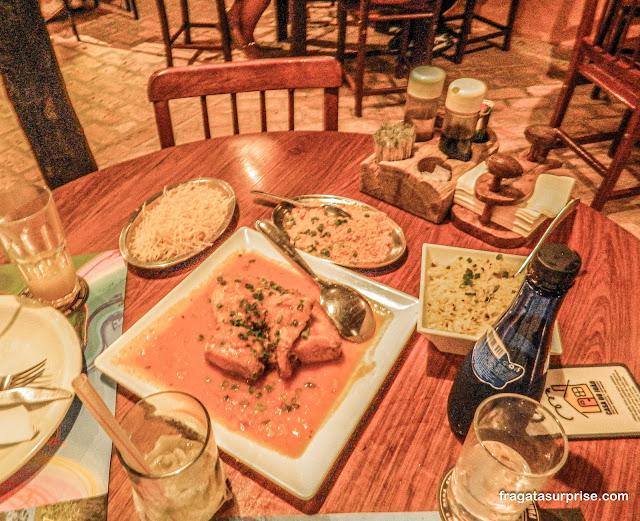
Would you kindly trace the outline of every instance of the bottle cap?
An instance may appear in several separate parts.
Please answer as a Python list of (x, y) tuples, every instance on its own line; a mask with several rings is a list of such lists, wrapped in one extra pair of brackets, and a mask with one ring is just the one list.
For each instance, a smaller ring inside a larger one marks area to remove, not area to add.
[(411, 70), (407, 89), (407, 93), (416, 98), (432, 99), (441, 97), (446, 74), (444, 70), (438, 67), (432, 66), (417, 66)]
[(541, 289), (549, 291), (566, 291), (572, 286), (575, 278), (581, 266), (581, 258), (576, 252), (564, 244), (556, 243), (550, 243), (542, 246), (534, 258), (529, 267), (528, 274), (534, 284)]
[(464, 114), (473, 114), (478, 113), (482, 105), (482, 103), (487, 91), (487, 88), (483, 81), (471, 78), (461, 78), (453, 81), (449, 86), (445, 104), (446, 108), (452, 111)]

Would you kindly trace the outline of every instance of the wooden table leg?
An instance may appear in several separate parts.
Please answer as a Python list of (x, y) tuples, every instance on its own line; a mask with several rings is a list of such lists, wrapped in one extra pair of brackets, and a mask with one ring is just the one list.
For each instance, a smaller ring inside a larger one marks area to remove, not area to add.
[(454, 60), (455, 64), (460, 64), (464, 55), (471, 30), (471, 26), (474, 16), (476, 0), (467, 0), (463, 17), (462, 24), (456, 45)]
[(289, 9), (288, 0), (275, 0), (275, 11), (277, 27), (277, 41), (285, 41), (287, 38), (287, 27), (289, 15)]
[(290, 54), (294, 56), (306, 55), (306, 0), (292, 0), (292, 11), (291, 15), (292, 23), (292, 30)]

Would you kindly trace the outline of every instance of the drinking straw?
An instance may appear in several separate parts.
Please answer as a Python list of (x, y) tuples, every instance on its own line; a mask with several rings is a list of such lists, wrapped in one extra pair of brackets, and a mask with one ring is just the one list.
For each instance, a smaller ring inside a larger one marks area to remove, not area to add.
[(85, 374), (82, 373), (73, 379), (72, 386), (80, 399), (107, 434), (126, 461), (134, 462), (144, 474), (151, 475), (151, 470), (144, 459), (144, 457), (131, 441)]
[[(152, 472), (143, 456), (131, 441), (85, 374), (82, 373), (72, 380), (72, 385), (77, 395), (107, 434), (110, 438), (120, 453), (127, 462), (133, 462), (138, 466), (138, 470), (150, 476)], [(150, 493), (160, 500), (172, 501), (164, 495), (162, 489), (156, 484), (152, 484), (149, 489)], [(176, 521), (172, 516), (168, 516), (170, 521)]]

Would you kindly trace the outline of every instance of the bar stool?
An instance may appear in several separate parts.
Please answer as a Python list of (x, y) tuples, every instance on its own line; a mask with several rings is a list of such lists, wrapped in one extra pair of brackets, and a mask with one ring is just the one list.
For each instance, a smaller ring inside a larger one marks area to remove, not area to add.
[[(139, 15), (137, 7), (136, 0), (124, 0), (124, 7), (126, 11), (131, 12), (135, 20), (139, 20)], [(94, 6), (98, 8), (99, 2), (100, 0), (94, 0)]]
[[(453, 54), (442, 54), (457, 64), (461, 63), (464, 54), (486, 49), (490, 47), (498, 47), (505, 51), (509, 51), (513, 27), (519, 2), (519, 0), (511, 0), (508, 12), (506, 24), (504, 24), (475, 13), (476, 0), (466, 0), (464, 10), (462, 14), (453, 15), (444, 18), (445, 23), (457, 20), (463, 20), (459, 29), (448, 27), (453, 36), (456, 41)], [(471, 37), (471, 29), (473, 21), (478, 21), (497, 30), (483, 35)], [(468, 49), (468, 46), (486, 41), (485, 45)], [(492, 41), (497, 38), (504, 38), (501, 46)]]
[[(363, 96), (406, 92), (406, 84), (400, 87), (395, 86), (378, 88), (365, 87), (364, 82), (365, 63), (367, 56), (383, 53), (368, 50), (366, 45), (369, 22), (384, 21), (399, 21), (403, 27), (399, 50), (388, 54), (399, 54), (398, 66), (400, 71), (404, 66), (411, 67), (418, 65), (431, 63), (436, 26), (440, 12), (442, 0), (338, 0), (338, 37), (336, 58), (344, 66), (345, 58), (347, 14), (351, 14), (357, 19), (358, 39), (354, 73), (350, 73), (343, 67), (345, 80), (354, 93), (355, 103), (355, 117), (361, 117)], [(414, 45), (410, 61), (407, 60), (409, 25), (415, 22)]]
[[(188, 0), (180, 0), (181, 16), (182, 22), (177, 31), (171, 33), (168, 20), (165, 2), (164, 0), (156, 0), (160, 21), (162, 34), (166, 55), (168, 68), (173, 65), (172, 49), (177, 48), (183, 49), (208, 50), (218, 50), (222, 49), (225, 61), (232, 61), (231, 48), (231, 38), (225, 3), (224, 0), (216, 0), (216, 5), (218, 13), (218, 22), (192, 22), (189, 13)], [(191, 31), (192, 28), (217, 28), (221, 34), (221, 44), (214, 44), (200, 41), (196, 42), (192, 42)], [(184, 32), (184, 43), (177, 42), (177, 40)]]
[(125, 0), (125, 9), (133, 14), (134, 18), (134, 19), (138, 20), (139, 16), (137, 7), (136, 0)]

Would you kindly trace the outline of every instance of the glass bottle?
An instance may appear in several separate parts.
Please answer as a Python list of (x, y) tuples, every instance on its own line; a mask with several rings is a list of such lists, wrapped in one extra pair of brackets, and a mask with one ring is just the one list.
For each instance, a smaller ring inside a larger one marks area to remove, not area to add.
[(448, 398), (448, 417), (451, 428), (458, 437), (464, 437), (468, 430), (476, 408), (486, 398), (497, 393), (517, 393), (539, 400), (543, 394), (548, 365), (549, 351), (553, 325), (560, 306), (566, 293), (572, 285), (581, 265), (580, 256), (564, 244), (551, 243), (543, 246), (530, 264), (526, 277), (512, 304), (498, 320), (483, 335), (466, 356), (455, 378)]
[(487, 87), (482, 81), (471, 78), (460, 78), (450, 83), (445, 102), (445, 113), (439, 145), (440, 150), (449, 158), (464, 161), (470, 161), (472, 153), (472, 140), (475, 133), (478, 116), (482, 103), (487, 91)]
[(442, 93), (446, 75), (444, 70), (433, 66), (419, 66), (411, 69), (407, 90), (404, 119), (405, 123), (413, 124), (416, 132), (416, 141), (429, 141), (433, 136), (435, 119), (437, 114), (439, 99)]

